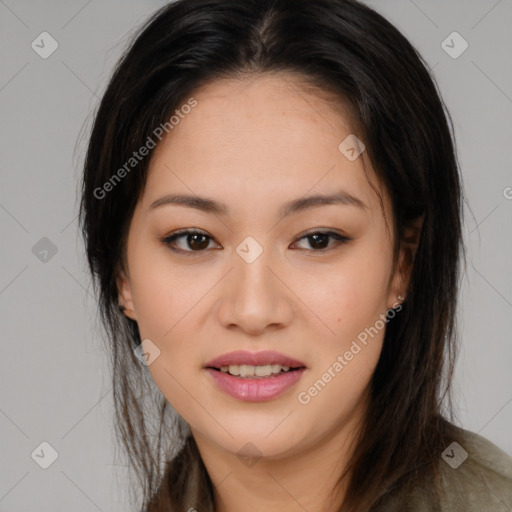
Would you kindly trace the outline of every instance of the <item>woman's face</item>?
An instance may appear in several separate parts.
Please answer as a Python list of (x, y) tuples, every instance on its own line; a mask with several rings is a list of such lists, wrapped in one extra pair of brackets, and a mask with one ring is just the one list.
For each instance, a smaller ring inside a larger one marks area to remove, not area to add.
[[(138, 322), (144, 348), (150, 355), (148, 370), (171, 405), (189, 424), (194, 435), (218, 449), (241, 455), (260, 455), (278, 458), (307, 450), (324, 440), (340, 437), (362, 417), (370, 379), (378, 360), (387, 323), (386, 310), (398, 304), (406, 286), (397, 273), (392, 274), (392, 212), (389, 198), (367, 161), (368, 177), (383, 198), (389, 231), (377, 195), (367, 180), (357, 148), (350, 140), (339, 146), (352, 132), (347, 118), (319, 97), (303, 91), (290, 75), (276, 75), (238, 81), (218, 81), (202, 88), (194, 97), (197, 102), (156, 148), (150, 163), (147, 185), (132, 218), (127, 241), (127, 274), (119, 280), (120, 300), (127, 308), (125, 314)], [(166, 196), (188, 196), (201, 198), (184, 202), (159, 201)], [(168, 239), (173, 233), (187, 229), (198, 233)], [(276, 353), (258, 358), (264, 350)], [(333, 196), (327, 201), (316, 196)]]

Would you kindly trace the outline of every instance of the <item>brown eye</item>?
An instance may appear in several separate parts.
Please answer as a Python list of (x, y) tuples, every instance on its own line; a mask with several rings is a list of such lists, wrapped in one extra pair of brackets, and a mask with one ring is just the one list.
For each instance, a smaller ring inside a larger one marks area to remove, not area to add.
[(315, 249), (324, 249), (329, 246), (329, 242), (330, 236), (329, 234), (321, 233), (317, 234), (314, 234), (307, 237), (309, 239), (311, 247)]
[[(162, 242), (175, 252), (203, 252), (207, 249), (212, 238), (206, 234), (196, 231), (189, 231), (185, 230), (171, 235), (163, 239)], [(185, 240), (181, 243), (181, 248), (177, 242), (177, 241)]]
[[(317, 231), (308, 234), (299, 239), (299, 243), (302, 240), (308, 240), (310, 246), (304, 248), (308, 250), (319, 251), (330, 249), (332, 247), (342, 244), (353, 239), (339, 234), (335, 232), (329, 231), (325, 232)], [(334, 239), (336, 243), (329, 244), (329, 239)]]
[(202, 234), (189, 234), (186, 239), (189, 246), (190, 247), (194, 250), (200, 250), (205, 249), (208, 245), (208, 237)]

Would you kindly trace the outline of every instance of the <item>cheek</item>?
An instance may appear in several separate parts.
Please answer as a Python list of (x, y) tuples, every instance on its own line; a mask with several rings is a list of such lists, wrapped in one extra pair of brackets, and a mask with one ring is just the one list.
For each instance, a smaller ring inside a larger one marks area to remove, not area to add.
[(367, 253), (358, 255), (346, 260), (339, 268), (318, 282), (322, 283), (310, 297), (314, 302), (311, 309), (319, 312), (319, 317), (334, 331), (335, 335), (327, 334), (318, 339), (316, 345), (316, 361), (312, 372), (300, 391), (299, 401), (302, 413), (312, 421), (319, 416), (325, 424), (333, 424), (351, 415), (364, 396), (380, 355), (385, 332), (386, 323), (380, 318), (386, 311), (386, 296), (388, 272), (386, 258), (371, 258)]
[(387, 287), (389, 272), (388, 263), (385, 257), (381, 258), (371, 257), (368, 252), (358, 251), (337, 267), (326, 269), (325, 275), (315, 275), (314, 281), (308, 281), (308, 289), (303, 289), (300, 293), (302, 297), (307, 297), (306, 303), (336, 334), (336, 340), (350, 340), (367, 327), (374, 324), (381, 314), (386, 312), (387, 292)]
[(163, 342), (172, 336), (174, 332), (182, 326), (182, 320), (200, 299), (207, 289), (206, 283), (197, 282), (192, 278), (190, 267), (181, 268), (171, 263), (164, 247), (155, 249), (154, 242), (152, 247), (148, 242), (147, 247), (151, 247), (151, 250), (143, 247), (134, 247), (130, 263), (130, 273), (132, 277), (132, 295), (141, 336), (157, 340)]
[[(152, 378), (167, 400), (188, 422), (194, 420), (187, 415), (195, 409), (189, 406), (194, 383), (190, 379), (192, 362), (197, 362), (197, 355), (193, 353), (196, 348), (197, 335), (192, 331), (198, 327), (193, 321), (194, 307), (209, 288), (207, 283), (191, 279), (190, 270), (181, 270), (176, 266), (172, 267), (165, 253), (157, 256), (145, 255), (141, 252), (133, 255), (130, 270), (132, 277), (132, 293), (141, 339), (150, 339), (157, 347), (158, 355), (148, 367)], [(190, 362), (189, 366), (183, 364), (184, 360)]]

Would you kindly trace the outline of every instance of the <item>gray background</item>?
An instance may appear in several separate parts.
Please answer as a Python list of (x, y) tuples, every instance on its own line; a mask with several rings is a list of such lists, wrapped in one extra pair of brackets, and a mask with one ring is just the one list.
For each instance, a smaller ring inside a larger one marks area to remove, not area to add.
[[(125, 1), (74, 0), (70, 1), (0, 0), (0, 211), (1, 247), (0, 298), (3, 352), (1, 367), (0, 429), (2, 444), (0, 483), (0, 511), (125, 511), (126, 462), (114, 448), (111, 424), (112, 406), (109, 371), (95, 316), (95, 305), (77, 226), (77, 184), (86, 143), (75, 144), (97, 104), (113, 66), (124, 47), (129, 33), (164, 2), (155, 0)], [(512, 337), (512, 274), (510, 267), (512, 252), (512, 178), (510, 153), (512, 138), (512, 0), (488, 1), (376, 0), (369, 3), (396, 25), (418, 48), (432, 68), (454, 121), (467, 200), (465, 236), (469, 259), (462, 292), (459, 324), (463, 347), (458, 362), (454, 386), (462, 427), (480, 433), (512, 455)], [(42, 59), (30, 46), (43, 30), (49, 32), (60, 46), (48, 59)], [(45, 440), (59, 453), (55, 462), (44, 471), (30, 455)], [(469, 43), (469, 48), (455, 60), (440, 45), (455, 30)], [(56, 248), (56, 254), (40, 252), (49, 245), (47, 237)]]

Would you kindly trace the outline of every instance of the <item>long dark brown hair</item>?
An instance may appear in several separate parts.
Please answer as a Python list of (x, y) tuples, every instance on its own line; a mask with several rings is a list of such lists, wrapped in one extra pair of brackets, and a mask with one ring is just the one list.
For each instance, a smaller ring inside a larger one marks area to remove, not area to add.
[(349, 104), (353, 113), (354, 131), (364, 143), (373, 167), (384, 183), (392, 201), (396, 252), (405, 228), (422, 214), (425, 218), (403, 309), (387, 326), (381, 356), (371, 381), (370, 403), (348, 469), (350, 478), (343, 511), (370, 510), (394, 494), (436, 472), (442, 450), (456, 437), (450, 387), (457, 345), (456, 314), (462, 244), (462, 190), (452, 122), (427, 63), (407, 39), (381, 15), (356, 0), (178, 0), (158, 10), (137, 32), (116, 67), (95, 114), (85, 158), (80, 207), (80, 226), (111, 356), (117, 434), (139, 479), (143, 510), (213, 510), (212, 484), (187, 425), (174, 413), (133, 351), (141, 342), (137, 324), (119, 311), (116, 279), (125, 262), (127, 233), (136, 203), (144, 188), (151, 154), (125, 173), (115, 175), (150, 138), (193, 94), (196, 89), (218, 79), (285, 71)]

